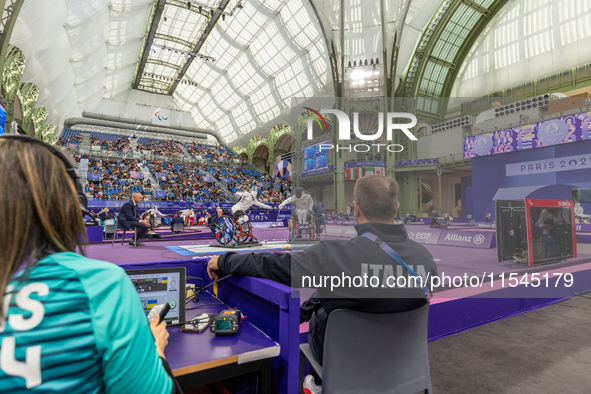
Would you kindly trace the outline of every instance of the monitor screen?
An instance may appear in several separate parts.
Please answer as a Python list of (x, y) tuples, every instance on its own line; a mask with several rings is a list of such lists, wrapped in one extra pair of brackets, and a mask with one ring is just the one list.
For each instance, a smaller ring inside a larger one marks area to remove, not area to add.
[(126, 271), (137, 291), (143, 307), (147, 315), (153, 306), (167, 302), (170, 304), (170, 310), (164, 319), (170, 324), (175, 324), (184, 321), (185, 317), (185, 267), (175, 267), (166, 269), (157, 269), (135, 270)]

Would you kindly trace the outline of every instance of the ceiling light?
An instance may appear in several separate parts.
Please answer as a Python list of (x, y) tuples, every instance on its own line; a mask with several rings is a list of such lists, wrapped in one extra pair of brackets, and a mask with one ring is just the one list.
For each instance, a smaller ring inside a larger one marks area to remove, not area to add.
[(202, 12), (202, 8), (201, 4), (198, 8), (200, 14)]
[(187, 2), (187, 7), (190, 11), (191, 7), (191, 2)]
[(167, 22), (167, 17), (164, 17), (164, 22)]
[(222, 20), (225, 21), (225, 14), (222, 14)]

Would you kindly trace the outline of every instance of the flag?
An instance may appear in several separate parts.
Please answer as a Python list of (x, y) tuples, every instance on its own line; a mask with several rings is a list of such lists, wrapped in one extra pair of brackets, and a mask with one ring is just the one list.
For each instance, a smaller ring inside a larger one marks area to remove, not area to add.
[(157, 125), (170, 126), (170, 118), (171, 114), (170, 109), (157, 107), (152, 107), (152, 124)]
[(374, 167), (365, 167), (364, 176), (373, 175), (374, 173)]
[(380, 175), (384, 176), (386, 174), (385, 169), (385, 167), (374, 167), (374, 174), (376, 175)]

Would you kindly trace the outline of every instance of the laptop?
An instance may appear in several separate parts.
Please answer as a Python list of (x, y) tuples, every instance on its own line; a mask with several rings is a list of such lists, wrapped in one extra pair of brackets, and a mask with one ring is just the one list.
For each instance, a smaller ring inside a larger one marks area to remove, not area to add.
[(147, 315), (153, 306), (167, 302), (169, 303), (170, 309), (164, 320), (170, 325), (185, 322), (185, 316), (186, 308), (185, 299), (186, 267), (172, 267), (168, 268), (131, 270), (125, 270), (134, 285)]

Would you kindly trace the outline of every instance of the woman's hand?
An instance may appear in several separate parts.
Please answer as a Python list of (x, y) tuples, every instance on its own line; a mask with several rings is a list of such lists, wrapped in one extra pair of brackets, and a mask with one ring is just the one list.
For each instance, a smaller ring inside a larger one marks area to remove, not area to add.
[(166, 358), (164, 354), (164, 350), (168, 343), (169, 334), (166, 328), (166, 323), (164, 320), (158, 324), (160, 317), (157, 313), (150, 322), (150, 328), (155, 339), (156, 348), (157, 352), (162, 358)]

